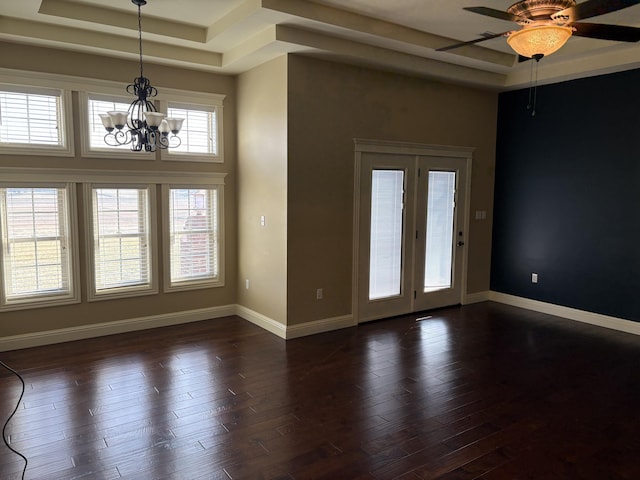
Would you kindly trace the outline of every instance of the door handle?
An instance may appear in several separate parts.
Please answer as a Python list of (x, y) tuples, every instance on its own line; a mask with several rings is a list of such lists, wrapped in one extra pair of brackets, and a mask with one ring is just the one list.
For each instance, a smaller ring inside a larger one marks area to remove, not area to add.
[(463, 246), (465, 244), (464, 241), (458, 241), (457, 244), (458, 247)]

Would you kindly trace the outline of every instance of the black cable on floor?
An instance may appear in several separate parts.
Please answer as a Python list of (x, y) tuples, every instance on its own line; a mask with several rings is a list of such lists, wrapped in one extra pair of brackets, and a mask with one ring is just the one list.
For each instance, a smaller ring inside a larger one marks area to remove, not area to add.
[(20, 374), (10, 367), (4, 363), (5, 362), (0, 361), (0, 365), (15, 375), (21, 382), (22, 386), (22, 390), (18, 400), (15, 407), (13, 411), (4, 424), (2, 431), (3, 440), (6, 446), (14, 453), (19, 456), (24, 460), (25, 464), (22, 473), (22, 479), (24, 480), (25, 475), (28, 463), (27, 458), (22, 454), (13, 448), (9, 443), (7, 439), (6, 432), (7, 427), (9, 423), (16, 413), (24, 395), (25, 391), (25, 384), (24, 380)]

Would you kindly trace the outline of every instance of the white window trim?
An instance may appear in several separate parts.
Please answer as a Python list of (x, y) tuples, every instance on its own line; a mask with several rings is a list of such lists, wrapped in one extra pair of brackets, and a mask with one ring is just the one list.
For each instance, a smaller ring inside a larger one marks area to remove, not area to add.
[[(69, 293), (64, 295), (33, 297), (19, 300), (6, 300), (2, 289), (0, 289), (0, 311), (8, 311), (39, 308), (81, 303), (81, 296), (80, 281), (78, 227), (76, 184), (55, 182), (30, 181), (23, 176), (20, 181), (9, 181), (0, 183), (0, 187), (46, 188), (65, 188), (67, 192), (67, 209), (69, 232), (67, 248), (70, 261), (69, 281), (70, 287)], [(4, 268), (4, 258), (0, 253), (0, 273)]]
[(216, 112), (216, 130), (217, 154), (203, 153), (182, 153), (174, 152), (170, 149), (161, 150), (161, 157), (162, 161), (191, 162), (224, 163), (224, 143), (223, 138), (224, 134), (223, 123), (223, 105), (224, 95), (209, 95), (210, 103), (205, 104), (201, 101), (197, 102), (179, 102), (172, 99), (168, 101), (162, 101), (160, 105), (163, 112), (167, 112), (169, 103), (179, 103), (187, 107), (190, 105), (196, 108), (199, 106), (214, 107)]
[(167, 184), (208, 185), (223, 185), (227, 173), (207, 172), (162, 172), (131, 170), (100, 170), (48, 168), (0, 167), (0, 179), (5, 182), (16, 182), (25, 183), (33, 179), (33, 182), (48, 183), (82, 183), (127, 185), (156, 184)]
[[(85, 183), (83, 192), (84, 196), (84, 213), (87, 260), (87, 302), (151, 295), (159, 293), (158, 285), (157, 238), (157, 219), (155, 185), (151, 184), (93, 183)], [(148, 228), (150, 233), (149, 238), (149, 256), (150, 284), (145, 286), (119, 287), (110, 292), (97, 292), (95, 282), (95, 261), (93, 215), (93, 188), (132, 188), (147, 189), (148, 194), (149, 210)]]
[[(224, 182), (217, 182), (208, 184), (162, 184), (163, 233), (163, 260), (164, 268), (163, 291), (168, 293), (171, 292), (209, 288), (220, 287), (225, 286), (225, 244), (224, 240), (225, 234), (224, 211)], [(170, 189), (176, 189), (178, 188), (216, 188), (218, 192), (217, 212), (219, 237), (218, 238), (218, 250), (217, 254), (218, 262), (218, 278), (207, 280), (197, 280), (171, 283), (171, 271), (170, 244), (171, 238), (169, 214), (170, 210)]]
[(42, 145), (26, 143), (0, 143), (0, 154), (5, 155), (26, 155), (37, 156), (41, 155), (52, 156), (67, 157), (74, 156), (73, 124), (71, 91), (59, 88), (49, 86), (46, 81), (42, 80), (38, 81), (33, 78), (24, 80), (23, 83), (16, 84), (14, 79), (10, 82), (4, 82), (1, 74), (0, 77), (0, 90), (4, 88), (17, 92), (24, 93), (34, 93), (39, 89), (60, 92), (60, 122), (59, 127), (62, 131), (62, 145)]

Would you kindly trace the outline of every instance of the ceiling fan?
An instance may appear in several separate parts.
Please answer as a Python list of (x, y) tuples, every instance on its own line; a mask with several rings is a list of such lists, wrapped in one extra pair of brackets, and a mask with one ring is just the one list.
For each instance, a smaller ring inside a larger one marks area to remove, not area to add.
[(507, 36), (507, 41), (513, 50), (520, 55), (520, 61), (533, 58), (538, 60), (560, 49), (572, 35), (576, 36), (624, 42), (636, 42), (640, 40), (640, 28), (627, 26), (581, 22), (581, 20), (613, 12), (638, 4), (640, 0), (587, 0), (579, 4), (574, 0), (522, 0), (512, 5), (505, 11), (480, 6), (476, 7), (465, 7), (464, 10), (499, 19), (517, 23), (521, 28), (486, 36), (473, 40), (439, 48), (438, 51), (446, 51), (503, 36)]

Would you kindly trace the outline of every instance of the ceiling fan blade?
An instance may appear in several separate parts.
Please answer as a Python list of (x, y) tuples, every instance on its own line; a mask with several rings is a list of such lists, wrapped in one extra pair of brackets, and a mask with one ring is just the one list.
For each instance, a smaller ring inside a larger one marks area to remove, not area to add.
[(469, 41), (459, 43), (443, 47), (436, 49), (436, 51), (446, 51), (458, 48), (465, 46), (474, 44), (499, 37), (506, 35), (506, 34), (510, 32), (502, 32), (502, 33), (487, 35), (477, 39)]
[(572, 25), (575, 29), (572, 35), (584, 37), (625, 42), (636, 42), (640, 41), (640, 28), (626, 26), (590, 23), (585, 23), (579, 22)]
[(589, 0), (558, 12), (552, 15), (552, 19), (563, 16), (568, 16), (572, 22), (620, 10), (640, 3), (640, 0)]
[(532, 60), (532, 58), (531, 57), (527, 57), (522, 55), (518, 55), (518, 63), (520, 63)]
[(462, 9), (483, 15), (504, 20), (516, 22), (520, 20), (520, 18), (511, 14), (507, 12), (487, 7), (478, 6), (480, 7), (465, 7)]

